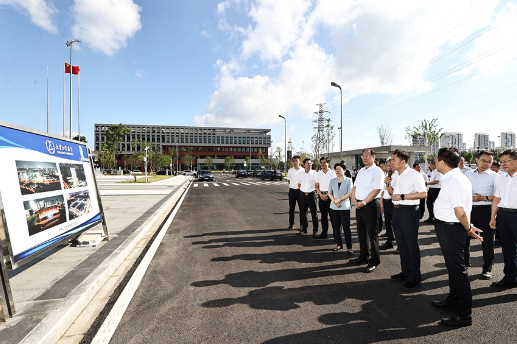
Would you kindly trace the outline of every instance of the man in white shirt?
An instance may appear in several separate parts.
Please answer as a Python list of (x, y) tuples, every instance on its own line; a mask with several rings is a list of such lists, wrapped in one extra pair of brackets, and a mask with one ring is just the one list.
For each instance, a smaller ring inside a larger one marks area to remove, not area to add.
[[(356, 209), (357, 230), (360, 247), (360, 254), (358, 258), (349, 261), (359, 264), (366, 263), (368, 264), (365, 272), (370, 273), (374, 272), (380, 263), (378, 232), (378, 228), (380, 211), (380, 203), (379, 199), (384, 185), (384, 174), (382, 170), (375, 165), (375, 153), (373, 149), (367, 147), (362, 154), (362, 161), (366, 166), (358, 171), (352, 194), (352, 201)], [(367, 258), (370, 254), (370, 259)]]
[(441, 190), (435, 204), (435, 230), (445, 261), (449, 276), (449, 294), (446, 300), (440, 301), (432, 301), (432, 305), (437, 307), (457, 310), (454, 315), (441, 319), (442, 324), (453, 326), (470, 326), (472, 322), (472, 295), (470, 282), (464, 260), (464, 246), (468, 235), (482, 241), (479, 235), (481, 231), (470, 224), (470, 215), (472, 207), (472, 187), (470, 181), (461, 172), (458, 167), (460, 159), (459, 151), (455, 148), (441, 148), (438, 153), (436, 166), (438, 171), (443, 174)]
[[(381, 210), (384, 214), (384, 221), (386, 230), (386, 234), (379, 236), (388, 238), (385, 243), (379, 247), (381, 250), (385, 250), (393, 248), (393, 243), (395, 239), (392, 226), (393, 212), (393, 203), (390, 195), (388, 191), (389, 184), (386, 184), (380, 198)], [(393, 172), (391, 158), (389, 158), (385, 161), (386, 171), (386, 177), (391, 176)]]
[(490, 224), (491, 228), (496, 229), (498, 233), (501, 243), (504, 260), (504, 278), (500, 281), (492, 283), (492, 286), (501, 288), (517, 286), (517, 149), (509, 149), (500, 154), (500, 161), (502, 168), (508, 173), (505, 175), (500, 175), (496, 183), (495, 197), (492, 203), (492, 210)]
[(314, 238), (319, 239), (327, 238), (328, 228), (329, 227), (328, 220), (329, 215), (330, 216), (332, 227), (334, 228), (331, 212), (333, 211), (330, 209), (331, 201), (328, 194), (330, 180), (336, 177), (336, 173), (329, 168), (330, 159), (327, 157), (322, 157), (320, 160), (320, 165), (321, 169), (317, 172), (316, 179), (315, 187), (316, 191), (319, 196), (318, 206), (321, 214), (321, 221), (322, 229), (321, 233)]
[(301, 228), (298, 234), (306, 234), (308, 230), (308, 224), (307, 211), (310, 209), (313, 227), (313, 236), (316, 236), (318, 231), (318, 221), (316, 201), (316, 195), (315, 186), (317, 173), (312, 168), (312, 161), (307, 157), (303, 162), (304, 169), (298, 174), (298, 186), (300, 190), (300, 218)]
[[(424, 180), (424, 182), (426, 186), (427, 187), (429, 180), (428, 175), (422, 171), (421, 172), (421, 167), (419, 163), (414, 163), (412, 168), (419, 172)], [(420, 219), (422, 219), (425, 213), (425, 202), (426, 198), (421, 198), (423, 199), (420, 199), (419, 209), (420, 211)]]
[[(493, 158), (493, 153), (489, 151), (481, 151), (478, 158), (476, 160), (477, 168), (466, 172), (465, 175), (471, 183), (473, 192), (472, 196), (473, 206), (471, 214), (471, 223), (476, 227), (482, 230), (482, 235), (483, 240), (482, 244), (484, 265), (481, 278), (488, 280), (492, 278), (492, 263), (494, 259), (494, 231), (490, 226), (491, 212), (492, 202), (495, 196), (495, 185), (499, 175), (490, 169)], [(465, 249), (465, 265), (470, 268), (470, 238), (467, 238)]]
[(443, 175), (437, 170), (436, 165), (436, 161), (432, 160), (430, 165), (433, 170), (427, 184), (429, 188), (428, 192), (427, 205), (429, 216), (429, 218), (423, 222), (434, 223), (434, 204), (440, 192), (441, 184), (440, 180)]
[(500, 168), (501, 166), (499, 162), (495, 161), (493, 161), (491, 168), (491, 170), (495, 172), (499, 175), (503, 175), (507, 174), (505, 170)]
[(462, 156), (460, 160), (459, 167), (460, 171), (464, 174), (468, 171), (473, 170), (469, 167), (465, 166), (465, 160)]
[(300, 167), (301, 160), (299, 156), (292, 157), (293, 167), (289, 169), (287, 176), (287, 181), (289, 185), (289, 224), (288, 229), (290, 230), (294, 228), (295, 212), (295, 208), (297, 202), (299, 211), (300, 209), (300, 191), (298, 185), (298, 173), (304, 169)]
[(420, 252), (418, 242), (418, 234), (420, 214), (419, 206), (421, 198), (427, 198), (427, 192), (425, 184), (419, 172), (412, 169), (408, 166), (409, 154), (402, 150), (397, 149), (394, 152), (391, 160), (395, 171), (394, 178), (387, 177), (385, 181), (389, 186), (388, 191), (392, 198), (394, 206), (393, 213), (393, 228), (400, 257), (402, 271), (397, 274), (390, 277), (395, 280), (407, 280), (403, 287), (407, 290), (414, 290), (421, 285), (422, 278), (420, 270)]

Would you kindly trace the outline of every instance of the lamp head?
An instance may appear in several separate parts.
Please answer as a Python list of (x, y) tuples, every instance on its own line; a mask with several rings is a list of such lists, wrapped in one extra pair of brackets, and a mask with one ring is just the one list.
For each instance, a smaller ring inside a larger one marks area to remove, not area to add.
[(335, 82), (331, 82), (331, 86), (337, 87), (341, 89), (341, 87), (337, 84)]

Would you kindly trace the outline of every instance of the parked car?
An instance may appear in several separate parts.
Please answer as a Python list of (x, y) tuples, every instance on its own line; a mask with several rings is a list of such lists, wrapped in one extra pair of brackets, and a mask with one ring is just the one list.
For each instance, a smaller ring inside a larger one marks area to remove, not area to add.
[(280, 171), (277, 171), (276, 176), (275, 178), (275, 171), (271, 170), (267, 170), (263, 172), (261, 178), (263, 180), (267, 179), (274, 180), (283, 180), (284, 177)]
[(262, 170), (255, 170), (253, 175), (254, 175), (255, 178), (261, 177), (263, 172)]
[(196, 174), (196, 172), (191, 170), (184, 170), (182, 174), (186, 176), (195, 176)]
[(163, 171), (159, 171), (155, 174), (158, 175), (166, 175), (167, 174), (167, 170), (161, 170)]
[(253, 177), (254, 175), (254, 171), (252, 170), (247, 170), (247, 173), (249, 177)]
[(245, 170), (238, 170), (236, 173), (236, 178), (243, 177), (243, 178), (247, 178), (248, 176), (247, 171)]
[(198, 174), (198, 179), (199, 181), (204, 180), (208, 180), (213, 181), (214, 179), (214, 175), (211, 171), (207, 170), (200, 170)]
[(135, 170), (130, 173), (134, 174), (142, 174), (142, 172), (138, 170)]

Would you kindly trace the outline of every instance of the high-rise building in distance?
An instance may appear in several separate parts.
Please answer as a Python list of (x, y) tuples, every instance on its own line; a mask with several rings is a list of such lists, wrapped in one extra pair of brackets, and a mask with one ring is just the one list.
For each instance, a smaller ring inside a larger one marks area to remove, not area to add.
[(503, 148), (515, 148), (516, 146), (516, 134), (513, 132), (501, 132), (500, 141), (500, 147)]

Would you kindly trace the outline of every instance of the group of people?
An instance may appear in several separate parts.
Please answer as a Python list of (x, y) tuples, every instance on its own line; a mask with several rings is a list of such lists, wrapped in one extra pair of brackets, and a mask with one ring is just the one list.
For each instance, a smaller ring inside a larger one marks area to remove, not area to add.
[[(337, 246), (332, 250), (337, 251), (343, 249), (343, 237), (349, 255), (353, 255), (350, 222), (351, 209), (355, 206), (359, 252), (358, 257), (350, 258), (351, 263), (366, 264), (365, 273), (374, 273), (381, 262), (380, 249), (391, 249), (396, 242), (402, 272), (390, 277), (394, 280), (405, 281), (404, 289), (415, 290), (421, 286), (422, 281), (418, 235), (420, 223), (425, 213), (426, 198), (429, 217), (424, 222), (433, 223), (438, 241), (444, 257), (449, 276), (450, 293), (445, 300), (432, 301), (433, 306), (456, 310), (452, 316), (440, 319), (443, 324), (454, 326), (469, 326), (472, 322), (472, 294), (467, 270), (470, 265), (470, 239), (476, 239), (482, 241), (483, 261), (482, 279), (491, 280), (494, 255), (494, 239), (497, 234), (501, 244), (504, 260), (504, 279), (490, 284), (496, 288), (517, 287), (517, 149), (505, 150), (500, 156), (500, 163), (495, 163), (492, 151), (481, 151), (476, 161), (476, 169), (468, 168), (456, 148), (441, 148), (436, 159), (431, 161), (430, 170), (425, 174), (418, 163), (409, 166), (409, 153), (396, 149), (390, 158), (376, 162), (375, 151), (369, 148), (364, 150), (361, 157), (364, 167), (349, 173), (343, 160), (330, 168), (330, 159), (324, 156), (320, 160), (321, 169), (317, 172), (312, 169), (312, 161), (306, 158), (302, 163), (299, 156), (292, 157), (293, 167), (288, 172), (287, 179), (289, 186), (289, 229), (294, 229), (296, 202), (300, 212), (300, 235), (306, 234), (309, 226), (307, 212), (311, 213), (313, 238), (318, 239), (327, 238), (330, 223)], [(386, 242), (379, 246), (379, 232), (384, 222)], [(317, 211), (318, 207), (320, 211), (320, 220)]]

